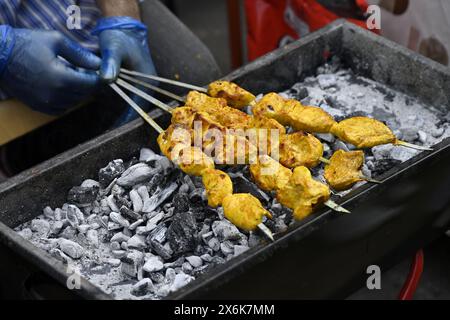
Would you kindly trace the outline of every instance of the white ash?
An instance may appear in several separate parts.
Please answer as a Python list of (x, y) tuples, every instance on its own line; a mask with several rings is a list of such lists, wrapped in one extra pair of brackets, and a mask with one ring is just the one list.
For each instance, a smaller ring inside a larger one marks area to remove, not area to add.
[[(173, 166), (168, 159), (156, 154), (151, 149), (143, 148), (139, 155), (139, 159), (128, 162), (118, 159), (112, 161), (99, 171), (98, 178), (86, 180), (68, 192), (68, 202), (55, 210), (45, 207), (42, 215), (16, 229), (19, 234), (64, 263), (70, 264), (92, 283), (117, 299), (160, 299), (186, 285), (218, 264), (222, 264), (256, 246), (263, 244), (265, 240), (258, 232), (248, 233), (242, 232), (224, 218), (223, 209), (208, 208), (201, 179), (187, 176)], [(401, 139), (414, 143), (432, 145), (450, 136), (449, 119), (442, 116), (437, 109), (421, 105), (418, 101), (367, 79), (355, 76), (350, 71), (340, 70), (333, 65), (321, 67), (319, 76), (308, 78), (282, 94), (287, 97), (300, 99), (305, 104), (321, 106), (338, 119), (358, 114), (364, 114), (386, 122)], [(251, 181), (248, 166), (224, 168), (229, 173), (237, 190), (254, 194), (274, 216), (274, 220), (266, 220), (265, 224), (275, 233), (284, 232), (293, 221), (291, 210), (284, 208), (274, 199), (274, 195), (263, 192)], [(396, 165), (416, 155), (416, 151), (394, 146), (379, 146), (367, 152), (363, 174), (375, 177)], [(327, 158), (337, 149), (351, 150), (355, 148), (338, 140), (330, 134), (316, 135), (323, 141)], [(315, 177), (323, 181), (323, 165), (312, 170)]]

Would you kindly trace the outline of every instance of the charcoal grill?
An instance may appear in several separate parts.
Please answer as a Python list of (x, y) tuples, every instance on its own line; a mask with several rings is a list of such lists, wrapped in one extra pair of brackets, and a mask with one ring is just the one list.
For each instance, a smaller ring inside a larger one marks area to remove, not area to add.
[[(167, 299), (223, 298), (343, 298), (365, 284), (367, 266), (377, 264), (384, 270), (423, 247), (442, 233), (450, 222), (450, 138), (434, 146), (434, 152), (425, 152), (385, 173), (381, 178), (384, 182), (379, 185), (365, 185), (351, 192), (342, 199), (342, 204), (353, 212), (349, 215), (339, 215), (324, 208), (292, 227), (272, 243), (255, 247), (233, 260), (212, 270), (172, 295)], [(40, 215), (45, 206), (59, 206), (64, 203), (67, 192), (73, 185), (78, 185), (86, 178), (95, 177), (100, 166), (116, 158), (130, 159), (143, 145), (156, 149), (156, 135), (140, 119), (56, 157), (13, 178), (0, 186), (0, 269), (15, 270), (13, 274), (0, 270), (0, 286), (8, 289), (7, 297), (28, 298), (43, 298), (52, 297), (65, 298), (110, 299), (110, 297), (84, 279), (80, 290), (69, 291), (66, 287), (67, 273), (64, 265), (19, 236), (11, 229)], [(332, 56), (337, 56), (355, 73), (375, 80), (414, 97), (429, 105), (450, 107), (450, 73), (448, 69), (378, 36), (343, 21), (337, 21), (329, 26), (279, 50), (273, 52), (225, 77), (253, 92), (262, 93), (285, 90), (315, 71)], [(169, 118), (155, 111), (159, 124), (167, 125)]]

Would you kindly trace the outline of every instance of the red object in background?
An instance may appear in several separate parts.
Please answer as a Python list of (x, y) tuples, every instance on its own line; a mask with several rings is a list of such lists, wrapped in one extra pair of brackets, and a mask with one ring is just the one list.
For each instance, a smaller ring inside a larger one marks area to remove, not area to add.
[(423, 250), (419, 250), (416, 254), (410, 269), (410, 272), (407, 278), (399, 295), (398, 300), (411, 300), (415, 293), (422, 275), (424, 264), (424, 257)]
[[(325, 8), (314, 0), (245, 0), (245, 7), (248, 29), (247, 41), (248, 51), (248, 57), (250, 61), (305, 35), (323, 27), (341, 17)], [(356, 4), (365, 13), (368, 6), (365, 0), (356, 0)], [(354, 19), (346, 19), (360, 26), (366, 29), (366, 22)]]

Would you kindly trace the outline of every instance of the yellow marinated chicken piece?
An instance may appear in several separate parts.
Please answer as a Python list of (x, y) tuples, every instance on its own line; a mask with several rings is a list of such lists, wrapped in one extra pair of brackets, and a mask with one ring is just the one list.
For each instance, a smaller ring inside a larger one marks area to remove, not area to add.
[(290, 115), (294, 110), (292, 109), (293, 105), (287, 106), (286, 103), (286, 99), (276, 93), (269, 93), (264, 96), (261, 100), (256, 103), (252, 110), (252, 111), (255, 116), (262, 116), (268, 118), (274, 119), (284, 126), (290, 126)]
[(227, 100), (228, 105), (238, 109), (241, 109), (249, 105), (254, 101), (256, 97), (252, 94), (234, 83), (226, 81), (217, 81), (210, 84), (208, 88), (208, 94), (212, 97), (219, 98), (223, 98)]
[(206, 112), (216, 119), (221, 125), (231, 129), (246, 129), (251, 127), (252, 117), (241, 111), (227, 106), (226, 100), (221, 98), (214, 98), (202, 93), (191, 91), (188, 95), (186, 103), (186, 106), (190, 107), (197, 112)]
[(266, 191), (275, 191), (281, 189), (288, 183), (290, 178), (292, 175), (292, 171), (282, 165), (277, 161), (266, 155), (264, 155), (259, 157), (259, 162), (250, 166), (250, 172), (254, 180), (260, 188)]
[(289, 123), (292, 128), (297, 131), (303, 131), (315, 133), (328, 133), (333, 126), (337, 123), (332, 116), (319, 107), (307, 106), (302, 105), (300, 102), (292, 99), (286, 101), (286, 106), (288, 110), (291, 110), (289, 114)]
[(330, 163), (325, 166), (324, 176), (330, 186), (334, 189), (338, 191), (346, 190), (353, 186), (356, 183), (364, 180), (361, 170), (364, 163), (364, 151), (356, 151), (346, 152), (342, 150), (337, 150), (330, 159)]
[(274, 119), (283, 125), (292, 127), (297, 131), (304, 131), (318, 133), (328, 133), (332, 126), (336, 123), (331, 115), (330, 115), (321, 108), (309, 106), (303, 106), (299, 101), (292, 99), (286, 99), (275, 93), (269, 93), (262, 98), (253, 108), (253, 114), (263, 116)]
[(258, 151), (257, 147), (253, 144), (244, 136), (233, 134), (224, 134), (221, 140), (215, 140), (208, 143), (204, 143), (205, 153), (212, 155), (217, 164), (238, 165), (251, 164), (257, 162)]
[(282, 136), (280, 138), (279, 157), (280, 163), (289, 168), (294, 168), (300, 166), (304, 166), (310, 168), (316, 167), (319, 163), (324, 151), (322, 143), (317, 138), (310, 134), (306, 134), (302, 132), (295, 132), (295, 133)]
[(168, 158), (173, 161), (177, 159), (181, 146), (191, 146), (193, 137), (193, 131), (181, 125), (170, 125), (167, 130), (163, 132), (158, 136), (157, 141), (159, 145), (161, 152)]
[(329, 200), (330, 196), (330, 190), (327, 186), (313, 179), (308, 168), (301, 166), (294, 169), (293, 173), (288, 183), (281, 189), (277, 193), (277, 200), (283, 205), (293, 210), (294, 210), (294, 217), (296, 220), (300, 220), (312, 214), (314, 209)]
[(246, 231), (254, 231), (262, 222), (264, 215), (271, 219), (272, 217), (271, 213), (265, 209), (257, 198), (249, 194), (234, 194), (228, 196), (223, 199), (224, 216), (237, 227)]
[(171, 122), (174, 125), (178, 124), (190, 128), (192, 128), (194, 119), (196, 113), (192, 107), (188, 107), (184, 106), (186, 107), (180, 107), (176, 108), (172, 111), (172, 115)]
[(205, 169), (202, 173), (202, 180), (206, 190), (208, 201), (208, 205), (214, 208), (222, 205), (223, 199), (227, 196), (232, 195), (233, 191), (233, 186), (231, 178), (224, 172), (219, 170), (213, 169)]
[(331, 129), (331, 133), (338, 137), (341, 140), (352, 144), (358, 148), (369, 148), (380, 145), (392, 143), (394, 144), (398, 141), (393, 133), (386, 125), (379, 121), (368, 117), (355, 117), (346, 119), (334, 125)]
[(174, 163), (178, 164), (181, 170), (185, 173), (189, 175), (196, 176), (202, 176), (202, 172), (206, 169), (215, 169), (214, 160), (206, 155), (200, 148), (189, 146), (185, 146), (187, 147), (182, 148), (179, 154), (179, 158)]
[(250, 137), (250, 141), (257, 146), (260, 151), (260, 154), (270, 154), (272, 145), (277, 146), (279, 145), (279, 140), (281, 136), (286, 134), (286, 128), (274, 119), (267, 118), (262, 116), (253, 116), (252, 127), (255, 131), (255, 138), (253, 141)]

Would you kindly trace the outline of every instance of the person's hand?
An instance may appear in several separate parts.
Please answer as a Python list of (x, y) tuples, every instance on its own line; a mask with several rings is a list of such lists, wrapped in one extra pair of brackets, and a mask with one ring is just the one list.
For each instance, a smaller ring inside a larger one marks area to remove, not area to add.
[[(147, 27), (139, 21), (129, 17), (107, 17), (99, 20), (97, 25), (93, 32), (99, 36), (102, 60), (102, 64), (100, 70), (100, 76), (104, 82), (111, 83), (117, 80), (121, 67), (147, 74), (156, 75), (156, 71), (150, 53), (147, 40)], [(139, 115), (130, 107), (121, 117), (117, 124), (122, 124), (134, 119)], [(132, 99), (141, 107), (145, 110), (148, 110), (149, 104), (144, 100), (135, 95), (131, 95)], [(146, 91), (144, 88), (140, 87), (141, 90)]]
[(100, 78), (95, 70), (99, 70), (101, 63), (101, 59), (56, 31), (51, 31), (20, 29), (14, 29), (8, 26), (2, 26), (0, 32), (1, 41), (0, 50), (0, 86), (7, 94), (20, 100), (35, 110), (49, 114), (57, 115), (62, 113), (91, 95), (101, 83)]

